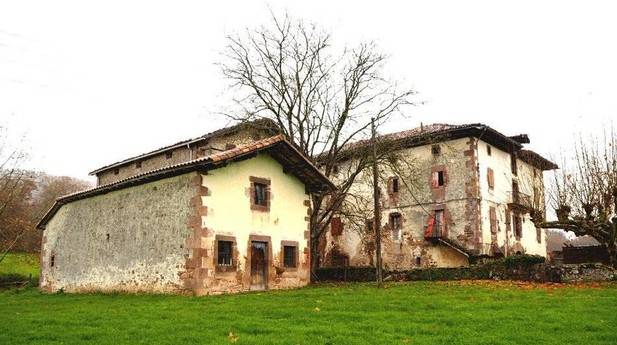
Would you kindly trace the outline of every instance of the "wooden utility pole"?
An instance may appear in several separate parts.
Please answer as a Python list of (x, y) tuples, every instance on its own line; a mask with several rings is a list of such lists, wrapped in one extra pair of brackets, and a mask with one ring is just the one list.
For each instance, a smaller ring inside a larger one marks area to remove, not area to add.
[(376, 281), (378, 287), (382, 287), (383, 279), (381, 253), (381, 219), (380, 200), (378, 182), (377, 152), (376, 132), (375, 128), (374, 119), (372, 117), (371, 122), (372, 135), (373, 173), (374, 220), (375, 239), (376, 255)]

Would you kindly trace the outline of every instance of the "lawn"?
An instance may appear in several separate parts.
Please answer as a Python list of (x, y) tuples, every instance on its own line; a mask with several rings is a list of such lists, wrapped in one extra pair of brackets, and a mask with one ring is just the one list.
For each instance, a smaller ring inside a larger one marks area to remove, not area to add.
[(617, 344), (617, 284), (569, 285), (540, 285), (506, 282), (481, 282), (426, 282), (390, 283), (383, 289), (377, 289), (371, 284), (318, 285), (296, 290), (200, 297), (153, 295), (94, 294), (84, 295), (58, 294), (44, 295), (33, 288), (0, 290), (0, 344), (311, 344), (590, 344)]
[(20, 275), (26, 277), (32, 276), (32, 278), (38, 279), (39, 271), (39, 254), (21, 253), (9, 253), (0, 263), (0, 275)]

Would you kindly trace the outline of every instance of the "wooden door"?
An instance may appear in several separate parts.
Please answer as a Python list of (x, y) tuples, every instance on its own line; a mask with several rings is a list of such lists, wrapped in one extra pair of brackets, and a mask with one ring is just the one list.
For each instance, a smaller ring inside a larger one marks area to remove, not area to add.
[(267, 256), (268, 250), (266, 242), (252, 241), (251, 244), (251, 290), (262, 290), (266, 288), (267, 284)]

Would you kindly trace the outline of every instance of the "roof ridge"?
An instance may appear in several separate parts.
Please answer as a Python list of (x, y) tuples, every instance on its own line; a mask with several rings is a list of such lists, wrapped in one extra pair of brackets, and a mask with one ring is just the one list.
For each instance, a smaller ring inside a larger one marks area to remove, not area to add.
[(181, 146), (188, 145), (195, 142), (216, 137), (240, 129), (244, 126), (259, 125), (264, 124), (264, 128), (275, 123), (270, 120), (265, 118), (255, 120), (246, 122), (242, 122), (215, 130), (199, 136), (177, 142), (176, 143), (164, 146), (151, 151), (136, 155), (130, 157), (101, 167), (89, 172), (89, 176), (101, 171), (111, 169), (112, 167), (119, 166), (144, 158), (154, 155), (159, 154), (171, 149)]

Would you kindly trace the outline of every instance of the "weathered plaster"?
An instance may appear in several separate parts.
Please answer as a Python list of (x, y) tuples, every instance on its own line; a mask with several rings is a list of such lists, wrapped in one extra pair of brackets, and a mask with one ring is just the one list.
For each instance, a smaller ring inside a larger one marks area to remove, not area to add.
[[(45, 291), (118, 291), (181, 292), (202, 295), (250, 290), (250, 240), (263, 240), (269, 242), (267, 289), (291, 288), (305, 285), (309, 282), (309, 265), (306, 215), (310, 206), (304, 184), (294, 176), (283, 172), (283, 167), (267, 154), (260, 154), (253, 158), (231, 163), (223, 167), (205, 172), (194, 172), (75, 201), (62, 206), (47, 223), (42, 250), (41, 288)], [(270, 179), (270, 204), (268, 211), (251, 209), (250, 190), (250, 176)], [(217, 270), (216, 237), (234, 240), (234, 267)], [(281, 248), (283, 243), (297, 243), (298, 267), (293, 269), (283, 268)], [(54, 266), (50, 266), (50, 255), (55, 255)]]
[[(187, 174), (76, 201), (64, 205), (48, 223), (44, 232), (45, 240), (42, 249), (41, 288), (46, 291), (55, 291), (61, 289), (68, 291), (145, 291), (168, 292), (183, 289), (178, 274), (185, 262), (184, 254), (189, 254), (183, 243), (190, 233), (186, 223), (190, 210), (189, 206), (192, 195), (191, 181), (197, 174)], [(54, 267), (50, 267), (49, 257), (55, 255)]]

